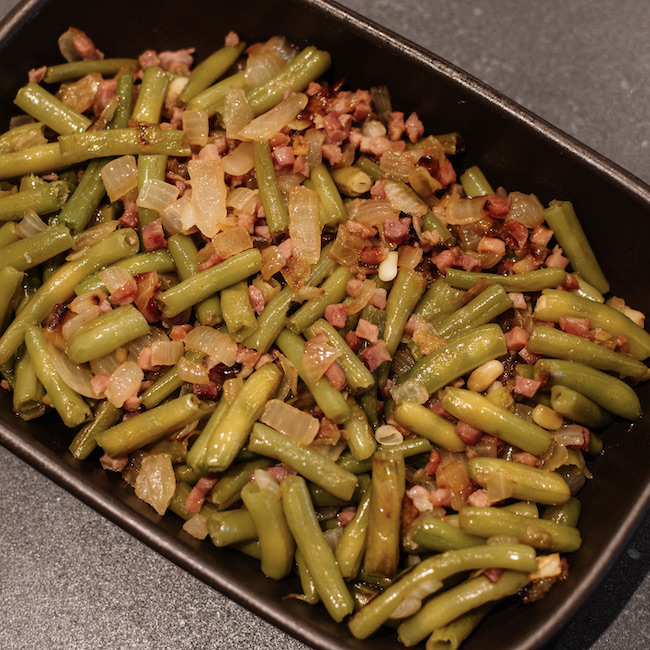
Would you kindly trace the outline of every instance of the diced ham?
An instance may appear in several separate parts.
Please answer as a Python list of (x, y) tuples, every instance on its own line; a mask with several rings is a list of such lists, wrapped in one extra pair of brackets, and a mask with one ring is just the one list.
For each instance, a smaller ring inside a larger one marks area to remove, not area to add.
[(366, 340), (372, 343), (377, 343), (379, 333), (378, 326), (370, 322), (365, 319), (361, 318), (358, 322), (355, 332), (358, 337)]
[(40, 66), (42, 67), (30, 69), (28, 72), (28, 80), (29, 82), (38, 84), (42, 81), (47, 71), (47, 66)]
[(217, 398), (219, 394), (220, 390), (220, 385), (213, 381), (211, 381), (205, 384), (192, 384), (192, 392), (200, 399), (206, 399), (213, 400)]
[(250, 285), (248, 289), (249, 300), (254, 312), (258, 315), (262, 314), (265, 308), (265, 300), (261, 290), (253, 285)]
[(301, 174), (305, 176), (309, 176), (310, 172), (310, 168), (305, 155), (300, 155), (296, 156), (295, 155), (292, 171), (293, 174)]
[(483, 432), (479, 429), (463, 421), (459, 421), (455, 427), (455, 432), (462, 442), (468, 445), (472, 445), (478, 442), (483, 435)]
[(591, 330), (591, 323), (589, 319), (576, 317), (560, 317), (559, 324), (560, 328), (565, 332), (582, 337), (589, 338)]
[(123, 406), (124, 410), (128, 412), (134, 412), (139, 411), (142, 401), (142, 397), (139, 395), (131, 395), (124, 401)]
[(166, 239), (162, 224), (160, 219), (157, 219), (141, 228), (143, 245), (146, 251), (149, 252), (166, 247)]
[(270, 475), (280, 484), (288, 475), (295, 475), (296, 471), (289, 467), (283, 464), (271, 467), (267, 470)]
[(208, 259), (200, 263), (197, 267), (197, 271), (199, 272), (215, 266), (225, 260), (218, 254), (214, 251), (212, 251), (209, 256)]
[(370, 192), (371, 198), (376, 199), (386, 199), (386, 194), (385, 185), (380, 181), (376, 181), (371, 188)]
[(330, 143), (328, 144), (323, 144), (322, 149), (322, 155), (328, 162), (332, 166), (334, 166), (341, 162), (343, 156), (342, 151), (340, 146), (335, 144)]
[(529, 237), (529, 241), (534, 244), (541, 247), (546, 247), (553, 235), (554, 234), (552, 230), (540, 224), (533, 229)]
[(338, 329), (342, 328), (345, 326), (347, 318), (347, 309), (345, 304), (341, 303), (331, 304), (326, 307), (324, 316), (328, 323), (329, 323), (334, 327)]
[(386, 289), (382, 288), (376, 288), (370, 298), (369, 303), (378, 309), (383, 310), (386, 308), (387, 298), (387, 293)]
[(157, 273), (153, 271), (140, 274), (135, 277), (137, 288), (136, 294), (134, 300), (136, 306), (149, 323), (153, 323), (159, 321), (161, 317), (161, 311), (154, 297), (159, 285), (158, 277)]
[(481, 268), (481, 263), (478, 257), (462, 252), (456, 263), (463, 269), (467, 271), (480, 271), (482, 267)]
[(411, 222), (411, 218), (404, 218), (400, 219), (385, 219), (383, 223), (384, 232), (384, 236), (387, 241), (393, 244), (399, 245), (408, 239), (410, 231)]
[(355, 354), (360, 348), (362, 344), (362, 340), (352, 331), (348, 331), (345, 336), (345, 340), (348, 345), (352, 350)]
[(509, 331), (505, 333), (505, 337), (506, 345), (508, 350), (522, 350), (528, 342), (530, 335), (526, 330), (519, 326), (515, 326)]
[(541, 463), (540, 459), (532, 454), (524, 451), (520, 451), (512, 455), (512, 460), (515, 462), (532, 467), (538, 467)]
[(117, 472), (121, 472), (128, 464), (129, 460), (128, 456), (122, 456), (115, 458), (110, 457), (107, 453), (101, 456), (99, 460), (101, 464), (104, 469)]
[(520, 222), (515, 220), (506, 221), (506, 227), (510, 234), (513, 238), (515, 243), (515, 248), (523, 248), (528, 238), (529, 232), (528, 228)]
[(564, 257), (562, 249), (558, 246), (555, 246), (551, 254), (545, 259), (545, 263), (547, 267), (552, 268), (557, 268), (566, 269), (569, 262), (568, 258)]
[(292, 253), (292, 246), (290, 238), (287, 238), (281, 242), (277, 247), (279, 253), (287, 260), (291, 257)]
[(447, 488), (438, 488), (431, 493), (429, 498), (431, 502), (434, 507), (451, 507), (451, 490)]
[(220, 160), (222, 155), (224, 152), (221, 145), (215, 141), (207, 144), (201, 148), (198, 154), (198, 158), (202, 160)]
[(579, 283), (577, 277), (572, 273), (567, 273), (565, 277), (565, 282), (560, 288), (567, 291), (573, 291), (579, 288)]
[(405, 130), (404, 112), (394, 111), (390, 113), (390, 118), (387, 127), (388, 135), (391, 141), (400, 140)]
[(160, 67), (164, 70), (176, 74), (184, 74), (191, 68), (194, 59), (193, 54), (196, 48), (186, 48), (173, 51), (163, 51), (158, 54)]
[(122, 214), (117, 222), (123, 227), (130, 228), (136, 228), (138, 225), (138, 208), (137, 204), (133, 201), (127, 201), (124, 205), (124, 209)]
[(111, 375), (110, 373), (105, 372), (103, 373), (96, 374), (91, 377), (91, 386), (96, 395), (104, 395), (106, 389), (108, 385)]
[(312, 81), (311, 81), (305, 92), (309, 97), (313, 96), (317, 94), (321, 91), (323, 87), (318, 82)]
[(502, 568), (494, 568), (490, 568), (484, 569), (483, 574), (488, 580), (490, 583), (495, 584), (498, 582), (503, 572)]
[(487, 490), (483, 489), (478, 489), (471, 493), (468, 497), (468, 504), (473, 507), (487, 507), (491, 505), (488, 496)]
[(185, 503), (185, 507), (189, 512), (196, 513), (200, 512), (202, 506), (208, 493), (214, 488), (218, 481), (218, 476), (212, 474), (208, 474), (201, 477), (193, 487), (188, 496)]
[(369, 266), (378, 266), (386, 258), (388, 251), (385, 247), (378, 245), (370, 245), (372, 246), (367, 246), (361, 251), (359, 259), (362, 264)]
[(507, 214), (509, 207), (509, 199), (494, 194), (490, 194), (485, 197), (484, 211), (490, 216), (494, 218), (504, 218)]
[(515, 380), (515, 384), (513, 392), (529, 398), (535, 395), (541, 386), (541, 381), (527, 378), (518, 375)]
[(170, 332), (169, 336), (171, 340), (183, 340), (189, 331), (191, 331), (192, 326), (188, 324), (181, 325), (173, 325)]
[(518, 352), (518, 356), (522, 359), (523, 362), (529, 364), (533, 364), (540, 358), (539, 355), (533, 353), (529, 351), (525, 348), (524, 348)]
[(143, 71), (146, 67), (153, 66), (159, 66), (160, 62), (158, 55), (156, 51), (151, 49), (149, 49), (142, 52), (138, 57), (139, 64)]
[(437, 175), (437, 180), (445, 187), (452, 184), (456, 182), (457, 176), (452, 164), (446, 157), (440, 164)]
[(105, 79), (100, 82), (98, 89), (97, 94), (93, 103), (93, 112), (95, 116), (99, 116), (104, 109), (105, 109), (109, 102), (115, 95), (117, 84), (117, 79)]
[(429, 512), (433, 510), (433, 505), (430, 499), (430, 492), (423, 485), (415, 485), (407, 490), (406, 494), (411, 500), (418, 512)]
[(149, 345), (141, 349), (138, 355), (137, 364), (144, 372), (158, 370), (160, 367), (153, 364), (152, 361), (152, 349)]
[(409, 116), (405, 122), (405, 130), (408, 137), (411, 143), (417, 142), (417, 140), (421, 138), (424, 132), (424, 128), (423, 124), (414, 111)]
[(356, 298), (359, 294), (363, 285), (363, 280), (357, 277), (349, 279), (346, 285), (346, 294), (352, 298)]
[(346, 377), (344, 372), (342, 368), (338, 362), (334, 361), (328, 368), (325, 372), (325, 376), (327, 377), (331, 384), (336, 390), (341, 391), (343, 390), (346, 384)]
[(437, 449), (433, 448), (430, 453), (429, 459), (427, 463), (423, 469), (424, 473), (429, 476), (433, 476), (441, 460), (440, 455)]
[(524, 294), (520, 292), (510, 292), (506, 295), (513, 301), (513, 308), (518, 309), (527, 309), (527, 303)]
[(361, 353), (361, 357), (365, 364), (371, 372), (377, 369), (383, 362), (390, 361), (391, 357), (387, 350), (385, 342), (386, 341), (380, 340), (378, 342), (369, 346)]
[(131, 278), (112, 292), (109, 298), (111, 304), (121, 306), (133, 303), (137, 293), (137, 284), (135, 278)]
[(73, 41), (74, 49), (82, 60), (99, 60), (104, 58), (104, 54), (96, 48), (93, 42), (86, 34), (81, 32), (74, 36)]
[(338, 113), (332, 112), (324, 117), (323, 122), (326, 138), (324, 143), (330, 143), (340, 145), (346, 140), (349, 135), (351, 125), (348, 121), (348, 126), (346, 130), (339, 117)]
[(293, 166), (295, 158), (292, 147), (288, 146), (274, 148), (272, 154), (275, 168), (280, 169)]
[(500, 258), (506, 255), (506, 245), (503, 240), (493, 237), (483, 236), (477, 246), (477, 251), (491, 253), (499, 256)]
[(443, 408), (440, 401), (436, 401), (431, 404), (430, 409), (433, 412), (438, 415), (452, 421), (454, 420), (453, 416)]
[(459, 249), (454, 248), (450, 249), (445, 249), (436, 255), (430, 256), (430, 261), (437, 267), (439, 272), (444, 275), (447, 269), (455, 265), (459, 257), (458, 250)]
[(349, 524), (354, 518), (357, 509), (355, 505), (344, 507), (337, 515), (337, 520), (340, 526), (345, 526)]

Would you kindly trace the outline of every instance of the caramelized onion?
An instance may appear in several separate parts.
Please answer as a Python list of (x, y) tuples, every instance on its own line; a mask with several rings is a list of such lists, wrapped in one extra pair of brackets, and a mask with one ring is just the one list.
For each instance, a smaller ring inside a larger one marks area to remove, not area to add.
[(290, 437), (296, 442), (304, 446), (308, 446), (314, 439), (318, 433), (319, 427), (319, 423), (318, 419), (306, 412), (292, 406), (278, 399), (271, 399), (266, 405), (262, 415), (260, 421)]
[(153, 507), (159, 515), (163, 515), (166, 511), (176, 490), (176, 480), (170, 455), (162, 453), (143, 457), (140, 470), (135, 481), (135, 495)]

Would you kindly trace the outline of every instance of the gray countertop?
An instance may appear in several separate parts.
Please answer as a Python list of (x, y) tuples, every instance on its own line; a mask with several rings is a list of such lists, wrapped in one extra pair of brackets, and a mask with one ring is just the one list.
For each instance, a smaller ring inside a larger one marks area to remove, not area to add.
[[(305, 647), (219, 594), (128, 535), (0, 447), (2, 478), (0, 490), (0, 648), (145, 648), (168, 649), (195, 648), (295, 650)], [(650, 4), (636, 0), (548, 0), (532, 3), (515, 0), (453, 0), (341, 0), (343, 4), (461, 67), (650, 183)], [(650, 646), (650, 519), (648, 515), (605, 581), (560, 637), (549, 647), (635, 650)], [(0, 0), (1, 17), (16, 3)]]

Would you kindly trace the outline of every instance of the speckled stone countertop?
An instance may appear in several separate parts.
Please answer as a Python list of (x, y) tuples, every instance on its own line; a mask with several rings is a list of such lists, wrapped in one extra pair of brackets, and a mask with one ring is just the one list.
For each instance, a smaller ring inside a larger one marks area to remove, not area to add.
[[(196, 648), (294, 650), (306, 647), (239, 607), (122, 531), (0, 447), (0, 609), (0, 648), (7, 650), (52, 648), (63, 649), (153, 648), (163, 650)], [(515, 0), (340, 0), (343, 4), (453, 62), (650, 183), (650, 4), (636, 0), (548, 0), (532, 3)], [(550, 649), (639, 650), (650, 646), (650, 519), (648, 515), (605, 581)], [(16, 2), (0, 0), (0, 16), (4, 16)]]

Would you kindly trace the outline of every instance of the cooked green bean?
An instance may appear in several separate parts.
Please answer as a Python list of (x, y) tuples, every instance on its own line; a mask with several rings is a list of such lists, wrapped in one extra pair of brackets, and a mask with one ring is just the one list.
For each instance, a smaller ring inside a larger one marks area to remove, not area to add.
[(316, 451), (300, 445), (291, 438), (261, 423), (255, 423), (248, 443), (248, 449), (253, 452), (266, 457), (275, 458), (297, 471), (303, 477), (321, 487), (335, 496), (347, 501), (351, 499), (357, 484), (357, 477), (353, 474), (344, 470), (333, 461)]
[(127, 58), (107, 58), (105, 59), (100, 59), (76, 61), (50, 66), (48, 67), (43, 80), (47, 83), (59, 83), (79, 79), (91, 73), (98, 73), (105, 77), (113, 76), (125, 69), (131, 69), (135, 70), (140, 67), (137, 59)]
[(12, 301), (22, 283), (24, 277), (24, 273), (9, 265), (0, 267), (0, 327), (3, 328), (10, 311)]
[(89, 419), (92, 415), (91, 409), (81, 396), (77, 393), (64, 382), (53, 364), (50, 357), (42, 330), (34, 326), (30, 326), (25, 329), (25, 343), (37, 377), (45, 389), (52, 404), (58, 413), (65, 425), (72, 428), (77, 426)]
[(650, 334), (622, 313), (606, 305), (579, 296), (570, 292), (548, 289), (543, 291), (535, 306), (533, 314), (535, 318), (548, 321), (559, 322), (560, 318), (570, 316), (589, 319), (592, 328), (599, 327), (616, 336), (621, 335), (626, 337), (629, 343), (629, 353), (637, 359), (642, 360), (650, 356)]
[(16, 229), (17, 223), (9, 221), (5, 223), (0, 226), (0, 248), (5, 246), (21, 239), (21, 238)]
[(423, 220), (423, 226), (426, 231), (437, 231), (440, 235), (440, 239), (442, 243), (447, 244), (451, 243), (454, 239), (454, 235), (449, 230), (439, 217), (429, 210)]
[(581, 504), (579, 500), (572, 496), (569, 500), (562, 504), (554, 506), (550, 506), (545, 509), (543, 515), (543, 519), (551, 521), (555, 523), (573, 527), (577, 527), (581, 511)]
[(257, 532), (254, 520), (248, 509), (242, 508), (213, 513), (208, 517), (207, 524), (208, 531), (212, 542), (215, 546), (220, 547), (228, 546), (257, 539)]
[(270, 459), (262, 458), (245, 461), (231, 465), (227, 470), (220, 475), (219, 480), (208, 496), (206, 498), (220, 510), (224, 510), (239, 501), (242, 488), (248, 483), (254, 471), (258, 469), (267, 469), (274, 463)]
[(485, 432), (534, 455), (543, 455), (551, 445), (552, 438), (548, 431), (531, 422), (527, 421), (510, 411), (493, 403), (485, 397), (472, 391), (448, 386), (445, 390), (441, 402), (444, 409), (455, 417)]
[(444, 520), (433, 517), (428, 517), (418, 522), (411, 535), (412, 541), (426, 549), (438, 552), (442, 552), (466, 548), (475, 547), (484, 543), (483, 538), (467, 534), (454, 525)]
[(567, 386), (559, 385), (554, 385), (551, 389), (551, 407), (564, 417), (579, 424), (592, 428), (601, 428), (609, 425), (613, 420), (613, 416), (608, 411), (592, 400), (573, 389)]
[(328, 169), (324, 163), (320, 163), (311, 170), (309, 177), (318, 196), (320, 204), (322, 208), (325, 219), (320, 225), (322, 227), (333, 226), (347, 220), (347, 212), (337, 186)]
[(225, 323), (229, 334), (235, 341), (240, 342), (252, 335), (257, 328), (257, 320), (249, 299), (248, 286), (247, 282), (242, 281), (225, 288), (221, 291), (220, 298), (221, 306), (223, 314), (223, 319)]
[(106, 430), (119, 422), (122, 416), (122, 409), (116, 407), (106, 399), (98, 402), (93, 412), (93, 419), (84, 425), (74, 437), (68, 448), (71, 454), (78, 460), (83, 460), (88, 457), (97, 445), (95, 435)]
[(458, 650), (462, 643), (474, 630), (493, 607), (493, 603), (487, 603), (461, 615), (449, 623), (434, 630), (427, 640), (425, 650)]
[(32, 210), (40, 215), (46, 215), (60, 210), (67, 200), (69, 193), (68, 185), (63, 181), (56, 181), (38, 186), (33, 189), (24, 190), (8, 196), (0, 197), (0, 221), (17, 220), (22, 219), (27, 211)]
[(373, 183), (368, 174), (353, 166), (331, 169), (331, 175), (332, 179), (335, 183), (339, 191), (349, 197), (357, 197), (370, 191)]
[(370, 497), (372, 489), (370, 483), (366, 488), (358, 505), (353, 519), (344, 528), (335, 549), (335, 556), (344, 579), (352, 579), (356, 578), (360, 570), (364, 551), (369, 519), (369, 509)]
[(343, 426), (347, 434), (348, 442), (348, 446), (354, 458), (359, 461), (370, 458), (376, 450), (377, 445), (372, 428), (364, 411), (351, 396), (347, 398), (351, 413), (350, 417), (344, 422)]
[(118, 76), (115, 94), (118, 99), (118, 104), (107, 128), (114, 129), (127, 128), (132, 113), (133, 103), (133, 91), (134, 73), (126, 72)]
[(461, 269), (449, 268), (445, 276), (446, 282), (453, 287), (461, 289), (470, 289), (478, 280), (483, 279), (501, 285), (507, 292), (531, 292), (540, 291), (547, 288), (554, 288), (564, 284), (567, 272), (559, 268), (544, 268), (507, 276), (493, 273), (485, 273), (466, 271)]
[(232, 87), (245, 87), (246, 79), (245, 71), (242, 70), (220, 81), (204, 90), (189, 101), (186, 107), (189, 110), (205, 110), (210, 118), (211, 117), (222, 111), (224, 102), (229, 89)]
[(314, 511), (304, 479), (298, 476), (290, 476), (285, 477), (281, 484), (283, 506), (289, 527), (315, 584), (318, 593), (329, 614), (335, 621), (340, 622), (354, 610), (354, 601), (342, 576), (333, 552), (324, 537)]
[[(150, 180), (157, 180), (164, 181), (167, 160), (167, 156), (159, 154), (146, 155), (142, 154), (138, 156), (137, 167), (138, 191), (140, 192), (144, 184)], [(159, 218), (158, 210), (138, 206), (138, 220), (140, 229)]]
[(295, 556), (296, 567), (299, 576), (301, 587), (303, 591), (303, 595), (295, 595), (295, 597), (311, 605), (317, 604), (320, 600), (315, 583), (307, 566), (303, 555), (298, 548), (296, 549)]
[(0, 134), (0, 154), (18, 151), (25, 148), (24, 146), (15, 146), (20, 142), (21, 138), (32, 133), (38, 133), (43, 139), (44, 124), (40, 122), (28, 122), (28, 123), (16, 126), (10, 129), (4, 133)]
[(288, 230), (289, 224), (288, 213), (282, 195), (280, 191), (268, 141), (254, 142), (254, 153), (256, 176), (263, 206), (270, 233), (274, 237)]
[(464, 173), (460, 177), (460, 181), (467, 196), (471, 198), (493, 194), (493, 189), (480, 168), (476, 166), (473, 166), (466, 169)]
[(66, 251), (72, 247), (74, 242), (69, 230), (66, 226), (51, 226), (41, 232), (19, 240), (0, 249), (0, 268), (11, 267), (19, 271), (24, 271), (39, 265), (55, 256)]
[(472, 480), (483, 487), (488, 487), (491, 482), (496, 481), (506, 484), (513, 498), (549, 505), (560, 505), (569, 500), (571, 496), (569, 486), (560, 475), (545, 469), (541, 469), (506, 460), (501, 458), (477, 458), (469, 459), (467, 465), (468, 474)]
[(158, 124), (170, 80), (169, 75), (156, 65), (146, 66), (143, 72), (142, 80), (136, 101), (133, 110), (132, 119), (138, 122), (153, 124)]
[(555, 359), (539, 359), (535, 364), (535, 378), (547, 381), (547, 386), (562, 385), (570, 388), (589, 398), (608, 411), (628, 420), (636, 420), (641, 414), (641, 405), (638, 397), (632, 388), (621, 380), (608, 374), (577, 362)]
[(47, 126), (59, 134), (82, 133), (90, 126), (91, 122), (89, 118), (65, 105), (62, 101), (37, 84), (30, 82), (19, 90), (14, 100), (15, 104), (22, 110)]
[(455, 311), (463, 306), (462, 296), (464, 292), (454, 288), (449, 285), (444, 278), (438, 278), (424, 294), (414, 310), (414, 314), (418, 315), (428, 321), (439, 320), (443, 317)]
[(42, 400), (45, 393), (45, 390), (36, 373), (29, 354), (26, 349), (16, 362), (14, 370), (15, 374), (15, 383), (13, 389), (13, 409), (23, 420), (28, 421), (34, 418), (39, 417), (46, 411), (46, 407)]
[[(183, 482), (177, 481), (177, 487), (169, 505), (168, 509), (186, 521), (192, 518), (196, 513), (187, 510), (186, 505), (187, 499), (191, 491), (191, 486)], [(207, 519), (216, 511), (210, 503), (204, 502), (199, 513)]]
[(461, 452), (465, 450), (466, 446), (455, 432), (455, 425), (451, 422), (422, 405), (409, 401), (401, 402), (393, 413), (397, 422), (413, 432), (426, 438), (437, 446), (452, 452)]

